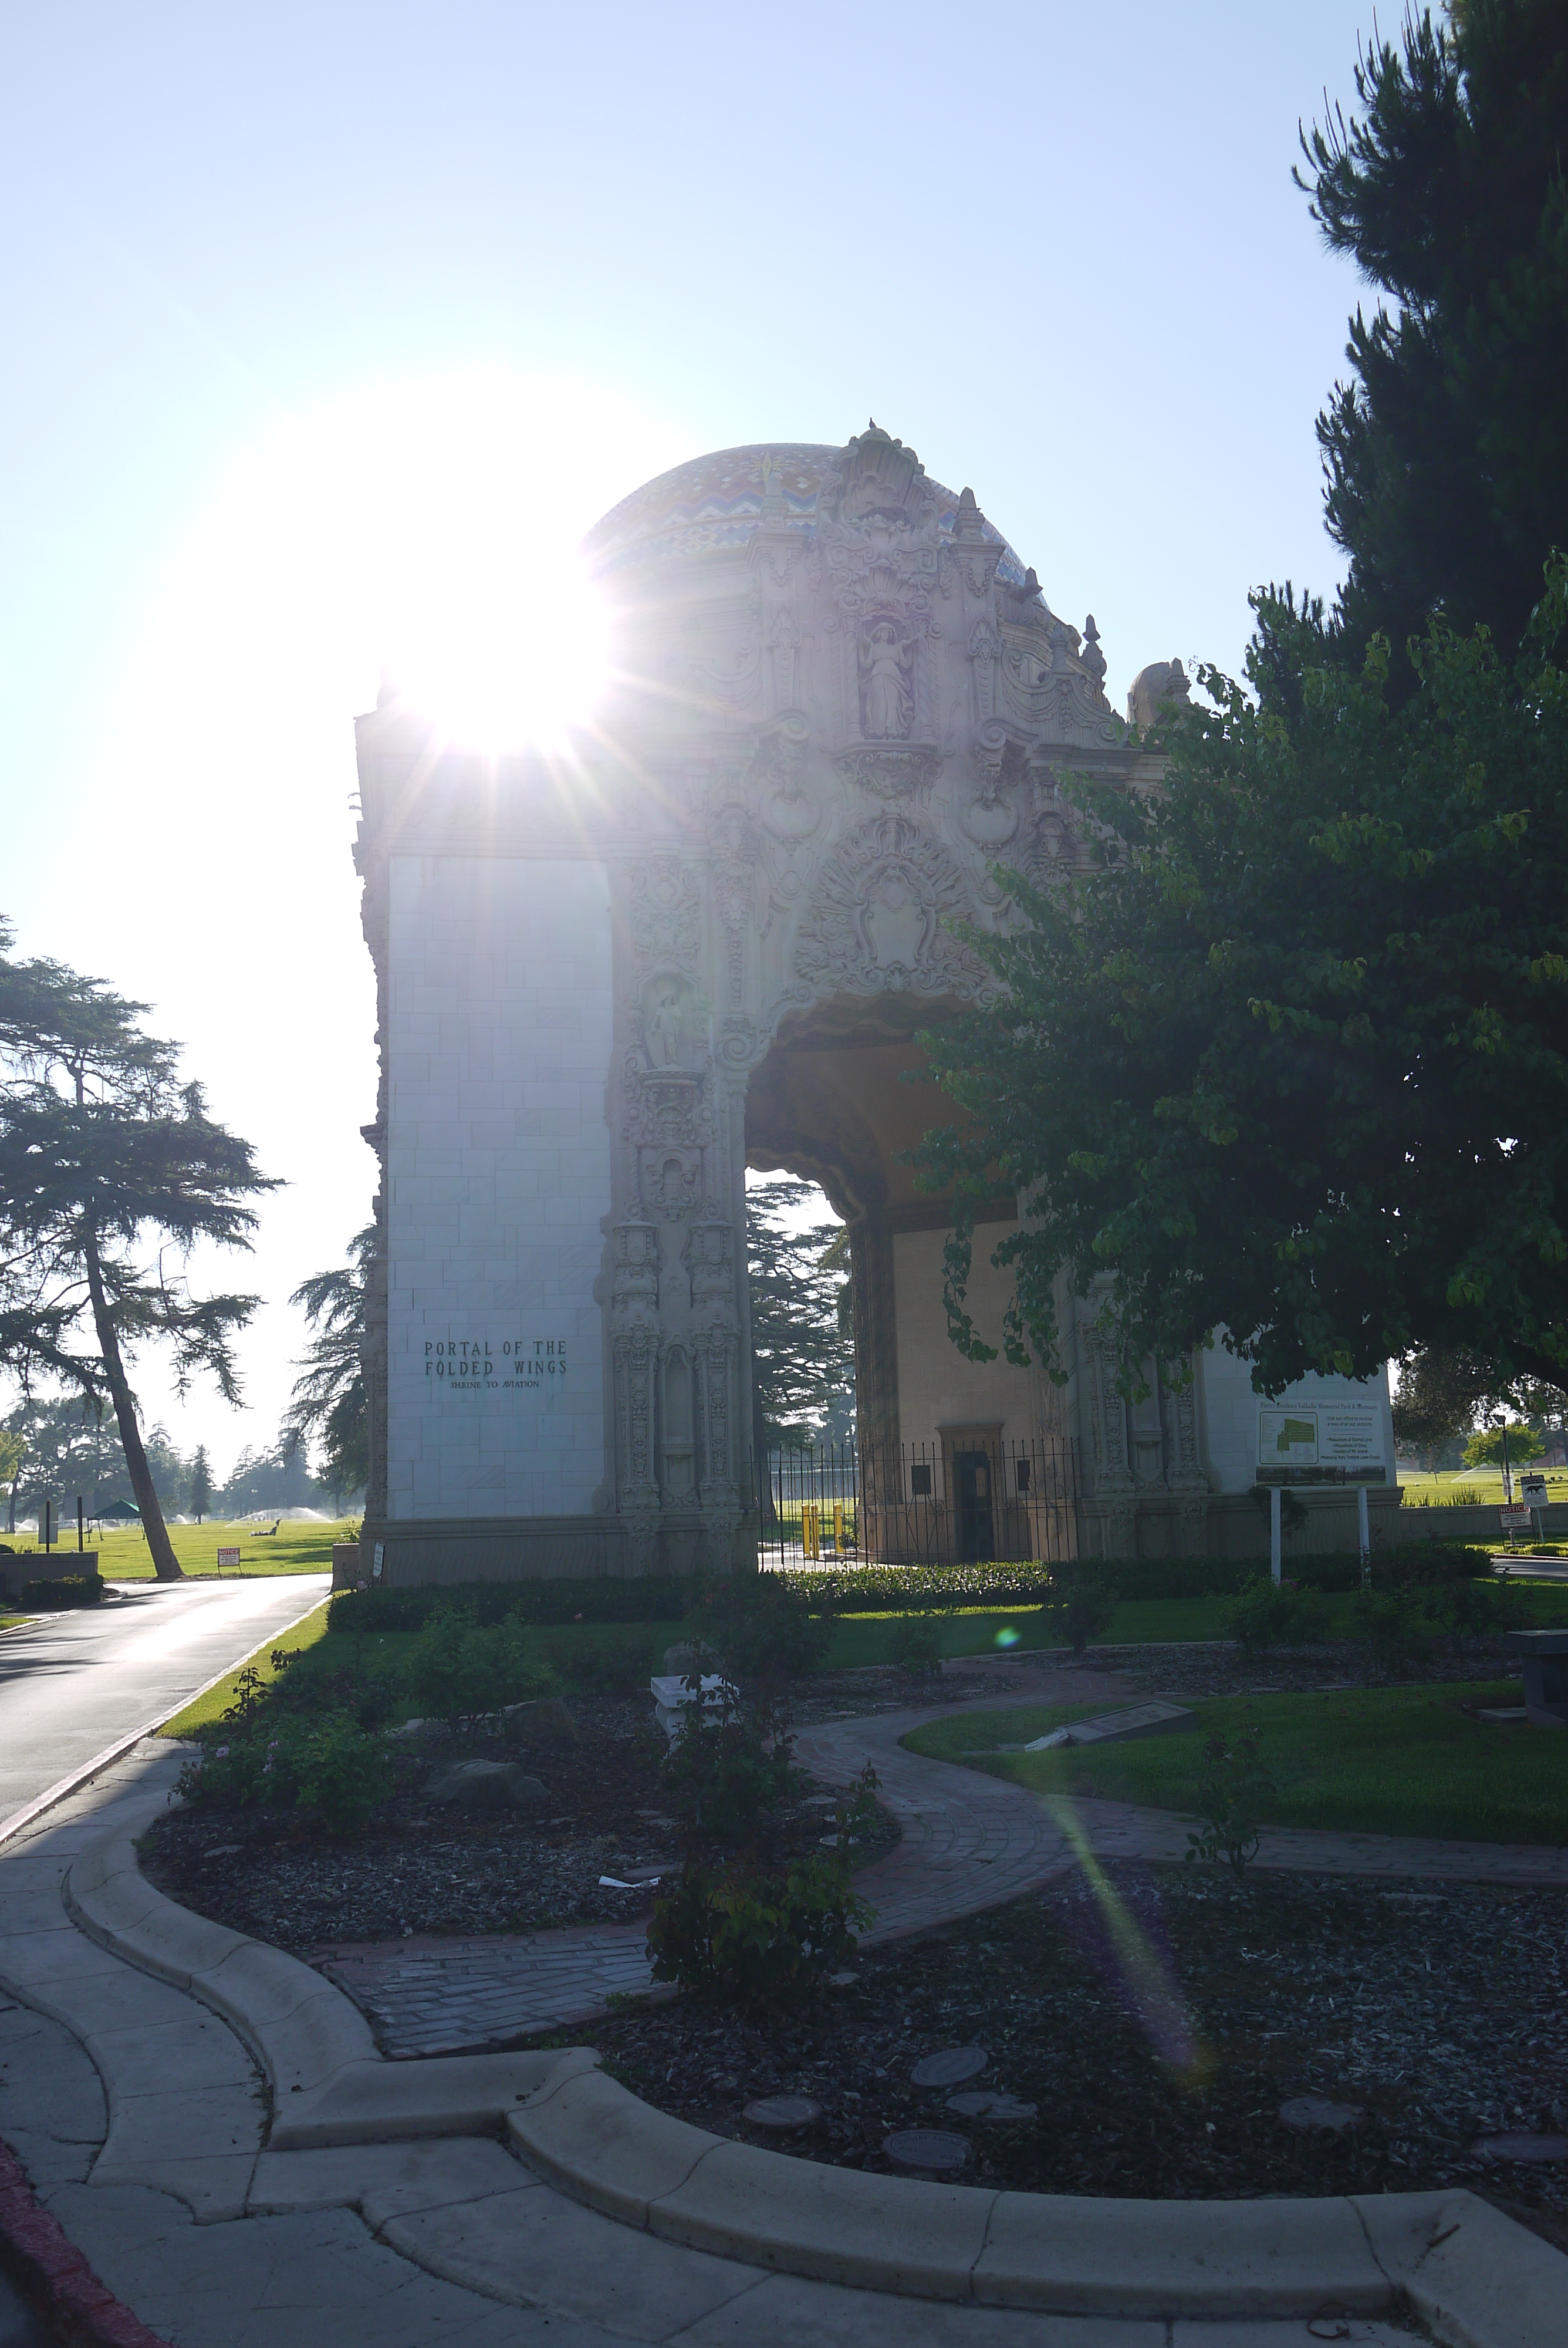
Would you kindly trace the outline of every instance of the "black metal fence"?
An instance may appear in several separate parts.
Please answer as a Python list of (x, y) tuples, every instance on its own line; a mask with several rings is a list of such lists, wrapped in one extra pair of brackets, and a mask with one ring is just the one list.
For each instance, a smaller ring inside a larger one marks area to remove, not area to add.
[(759, 1561), (773, 1568), (839, 1563), (950, 1563), (989, 1560), (1065, 1561), (1077, 1554), (1077, 1489), (1073, 1445), (1068, 1438), (1005, 1438), (987, 1435), (918, 1447), (829, 1444), (769, 1454), (759, 1510)]

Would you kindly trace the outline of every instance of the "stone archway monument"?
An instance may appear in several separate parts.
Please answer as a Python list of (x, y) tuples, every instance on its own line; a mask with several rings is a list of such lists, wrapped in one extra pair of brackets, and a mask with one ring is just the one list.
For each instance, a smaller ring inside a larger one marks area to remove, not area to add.
[[(1080, 1498), (1069, 1543), (1116, 1554), (1256, 1544), (1255, 1400), (1241, 1365), (1210, 1353), (1191, 1382), (1124, 1404), (1081, 1305), (1067, 1303), (1066, 1388), (999, 1361), (970, 1365), (948, 1344), (940, 1298), (944, 1204), (917, 1193), (899, 1154), (946, 1111), (917, 1082), (917, 1031), (976, 999), (987, 978), (949, 925), (1004, 926), (1012, 916), (999, 861), (1048, 882), (1082, 852), (1060, 783), (1066, 769), (1134, 790), (1160, 775), (1110, 706), (1095, 623), (1067, 623), (974, 500), (929, 480), (913, 452), (874, 425), (843, 447), (750, 447), (701, 458), (643, 487), (599, 523), (587, 548), (614, 618), (615, 685), (569, 757), (487, 760), (431, 742), (428, 726), (392, 699), (359, 724), (364, 930), (377, 969), (381, 1092), (371, 1138), (383, 1167), (367, 1357), (372, 1465), (364, 1531), (389, 1581), (686, 1570), (752, 1563), (756, 1547), (743, 1191), (748, 1163), (815, 1178), (851, 1228), (859, 1426), (888, 1502), (912, 1498), (905, 1457), (925, 1463), (913, 1491), (936, 1505), (1020, 1444), (1047, 1440), (1076, 1451)], [(982, 1326), (999, 1324), (1006, 1294), (979, 1232), (971, 1302)], [(1131, 700), (1140, 718), (1184, 681), (1174, 663), (1143, 672)]]

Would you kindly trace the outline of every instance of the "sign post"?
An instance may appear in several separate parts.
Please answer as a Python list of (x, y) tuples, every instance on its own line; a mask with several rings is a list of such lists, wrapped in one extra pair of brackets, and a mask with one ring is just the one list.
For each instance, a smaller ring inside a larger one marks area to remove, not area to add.
[(1281, 1581), (1281, 1492), (1286, 1486), (1354, 1486), (1357, 1491), (1361, 1581), (1367, 1587), (1370, 1579), (1370, 1544), (1368, 1487), (1389, 1482), (1382, 1401), (1374, 1395), (1350, 1395), (1262, 1405), (1258, 1415), (1257, 1481), (1270, 1492), (1270, 1557), (1274, 1582)]

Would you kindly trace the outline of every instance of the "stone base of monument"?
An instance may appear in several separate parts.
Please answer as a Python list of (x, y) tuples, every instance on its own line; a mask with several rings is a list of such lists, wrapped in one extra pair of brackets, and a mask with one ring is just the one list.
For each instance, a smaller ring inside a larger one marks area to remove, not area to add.
[(1531, 1725), (1568, 1729), (1568, 1628), (1509, 1632), (1510, 1644), (1522, 1652), (1526, 1715)]

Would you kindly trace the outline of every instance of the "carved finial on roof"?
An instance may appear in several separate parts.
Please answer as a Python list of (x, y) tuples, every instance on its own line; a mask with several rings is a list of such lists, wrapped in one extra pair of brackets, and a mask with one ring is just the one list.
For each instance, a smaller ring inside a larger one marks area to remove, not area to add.
[(1081, 664), (1094, 678), (1097, 685), (1102, 684), (1106, 673), (1107, 662), (1100, 647), (1100, 634), (1091, 613), (1086, 618), (1081, 658)]

